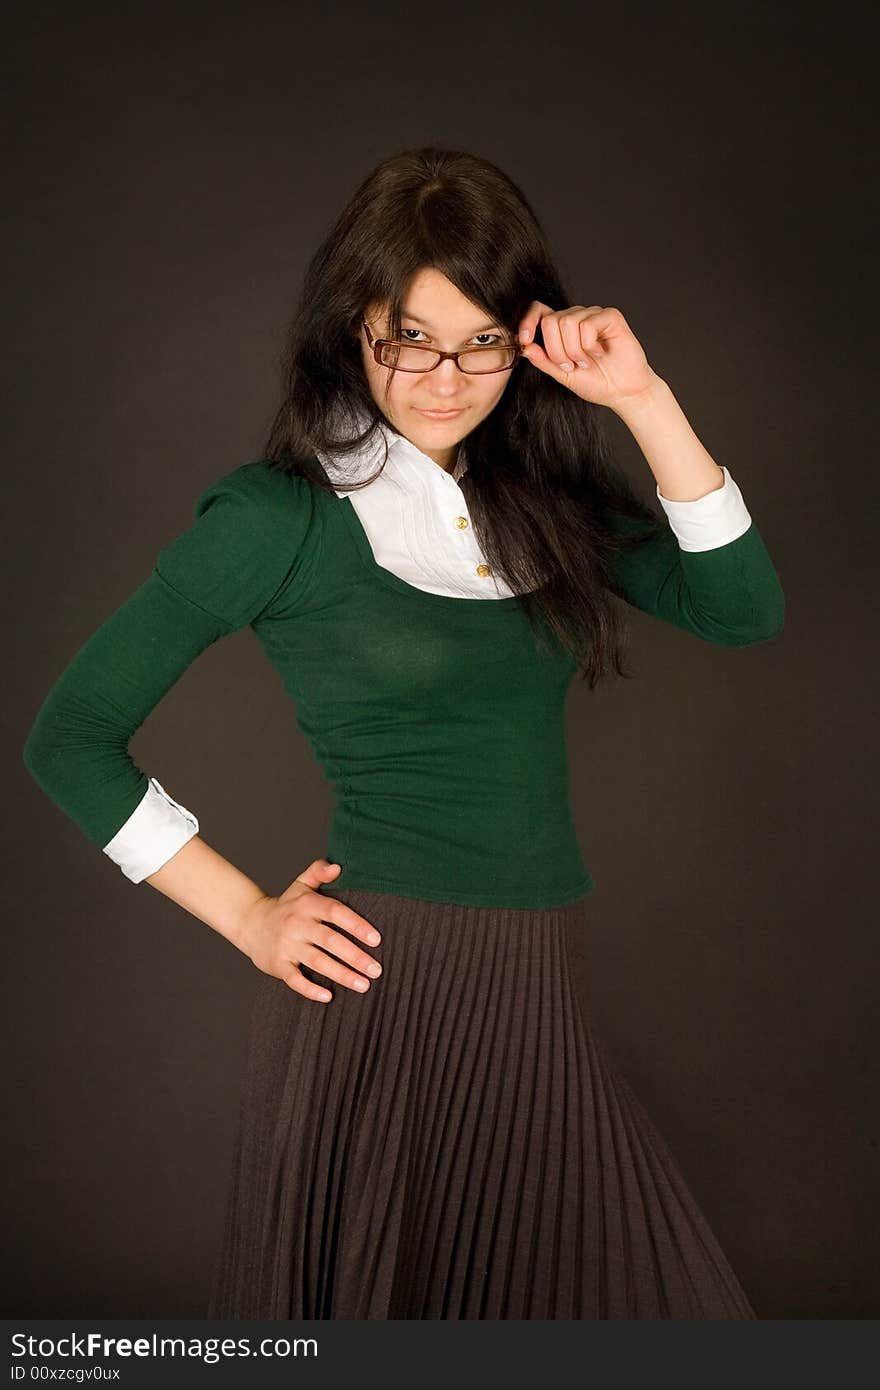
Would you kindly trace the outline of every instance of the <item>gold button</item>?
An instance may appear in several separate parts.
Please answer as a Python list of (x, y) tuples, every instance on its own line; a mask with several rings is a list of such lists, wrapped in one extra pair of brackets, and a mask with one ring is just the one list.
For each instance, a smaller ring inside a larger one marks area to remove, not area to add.
[(467, 527), (469, 523), (467, 517), (459, 516), (454, 519), (454, 523), (458, 529), (463, 529)]
[(482, 577), (488, 576), (491, 572), (488, 564), (482, 563), (476, 567), (476, 573)]

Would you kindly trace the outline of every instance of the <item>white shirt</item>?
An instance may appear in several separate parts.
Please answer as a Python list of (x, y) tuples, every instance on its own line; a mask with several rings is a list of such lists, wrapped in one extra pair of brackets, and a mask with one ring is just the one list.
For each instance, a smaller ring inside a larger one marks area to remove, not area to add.
[[(447, 472), (414, 444), (382, 423), (371, 445), (344, 457), (338, 477), (350, 482), (374, 473), (388, 443), (388, 458), (382, 473), (363, 489), (350, 492), (333, 488), (339, 498), (348, 496), (365, 531), (377, 563), (410, 584), (436, 594), (477, 599), (507, 598), (514, 593), (503, 581), (477, 568), (486, 564), (476, 540), (464, 493), (458, 483), (467, 468), (465, 448), (461, 446), (453, 472)], [(141, 882), (166, 863), (200, 829), (196, 816), (172, 799), (156, 779), (150, 776), (148, 789), (139, 805), (103, 850), (132, 882)], [(655, 493), (682, 550), (709, 550), (732, 542), (747, 530), (752, 521), (737, 484), (723, 465), (724, 485), (698, 499), (680, 502), (664, 498), (657, 485)], [(333, 457), (323, 453), (317, 456), (333, 482)]]
[[(374, 472), (383, 454), (382, 440), (388, 441), (389, 455), (383, 471), (365, 489), (349, 492), (335, 488), (336, 495), (349, 497), (366, 532), (377, 563), (409, 583), (431, 592), (455, 597), (494, 598), (509, 597), (514, 593), (503, 580), (477, 570), (486, 563), (477, 543), (464, 494), (458, 481), (468, 469), (465, 448), (461, 446), (453, 472), (447, 472), (413, 443), (381, 423), (373, 444), (346, 458), (340, 476), (350, 482)], [(690, 551), (709, 550), (738, 539), (752, 522), (738, 486), (724, 467), (724, 484), (693, 502), (664, 499), (657, 485), (655, 492), (681, 548)], [(318, 453), (332, 481), (333, 457)]]

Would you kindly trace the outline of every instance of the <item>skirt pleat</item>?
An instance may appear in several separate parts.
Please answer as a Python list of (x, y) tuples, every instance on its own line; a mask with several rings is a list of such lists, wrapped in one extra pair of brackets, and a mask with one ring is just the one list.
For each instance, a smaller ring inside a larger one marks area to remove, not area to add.
[(375, 925), (383, 941), (370, 950), (384, 969), (363, 996), (306, 966), (302, 974), (329, 987), (335, 996), (328, 1004), (305, 999), (275, 977), (262, 975), (254, 999), (226, 1211), (207, 1316), (226, 1319), (753, 1319), (756, 1315), (661, 1135), (583, 1017), (568, 954), (569, 932), (587, 929), (586, 900), (556, 908), (531, 910), (442, 904), (367, 889), (326, 890)]

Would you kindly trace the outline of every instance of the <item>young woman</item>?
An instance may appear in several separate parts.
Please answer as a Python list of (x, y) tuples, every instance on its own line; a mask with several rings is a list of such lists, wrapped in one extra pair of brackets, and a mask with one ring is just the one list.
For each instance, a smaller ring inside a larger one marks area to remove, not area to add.
[[(259, 970), (229, 1201), (208, 1315), (235, 1318), (653, 1319), (752, 1318), (756, 1315), (662, 1138), (583, 1018), (569, 965), (568, 932), (585, 930), (592, 878), (581, 857), (569, 806), (563, 703), (575, 673), (592, 687), (612, 669), (622, 677), (617, 598), (710, 642), (733, 648), (769, 640), (782, 629), (785, 602), (776, 572), (733, 477), (710, 458), (617, 307), (570, 305), (530, 203), (495, 165), (467, 153), (429, 147), (390, 156), (365, 179), (309, 265), (285, 353), (285, 395), (262, 456), (225, 473), (197, 499), (194, 523), (159, 551), (153, 572), (77, 653), (48, 695), (27, 740), (24, 760), (39, 784), (134, 882), (146, 881), (230, 940)], [(278, 896), (265, 891), (200, 838), (198, 819), (130, 760), (127, 742), (149, 712), (207, 645), (246, 625), (256, 632), (336, 793), (327, 846)], [(654, 476), (662, 517), (638, 499), (610, 458), (601, 432), (601, 406), (627, 422)]]

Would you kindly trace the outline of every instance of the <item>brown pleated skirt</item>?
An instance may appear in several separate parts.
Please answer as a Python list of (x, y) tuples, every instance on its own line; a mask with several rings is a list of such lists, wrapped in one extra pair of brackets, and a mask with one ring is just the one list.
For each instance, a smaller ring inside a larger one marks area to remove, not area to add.
[(237, 1319), (750, 1319), (757, 1317), (661, 1135), (621, 1075), (614, 1070), (583, 1015), (569, 964), (568, 933), (587, 929), (586, 900), (550, 910), (479, 908), (327, 885), (325, 890), (378, 927), (383, 942), (370, 950), (384, 970), (363, 996), (306, 967), (303, 973), (334, 991), (330, 1004), (307, 1000), (275, 977), (263, 975), (257, 984), (226, 1214), (207, 1317)]

